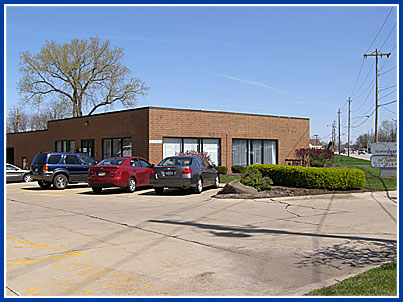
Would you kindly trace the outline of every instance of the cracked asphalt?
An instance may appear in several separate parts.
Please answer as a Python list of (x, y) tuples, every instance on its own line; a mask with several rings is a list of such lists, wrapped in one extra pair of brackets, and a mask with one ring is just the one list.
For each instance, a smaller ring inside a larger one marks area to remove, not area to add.
[(132, 194), (115, 189), (104, 190), (103, 194), (95, 195), (86, 185), (74, 185), (63, 191), (40, 189), (35, 182), (6, 184), (6, 295), (11, 296), (300, 296), (314, 289), (334, 283), (379, 265), (396, 259), (397, 237), (397, 192), (369, 192), (247, 200), (243, 199), (215, 199), (216, 189), (205, 190), (200, 195), (172, 190), (161, 196), (155, 195), (151, 189), (138, 190)]

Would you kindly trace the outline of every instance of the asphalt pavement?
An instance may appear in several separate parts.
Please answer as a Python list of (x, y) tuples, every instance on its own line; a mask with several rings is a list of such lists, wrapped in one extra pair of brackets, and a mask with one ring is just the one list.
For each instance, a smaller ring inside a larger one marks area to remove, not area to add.
[(389, 197), (383, 192), (373, 192), (247, 200), (217, 199), (213, 197), (218, 190), (212, 189), (196, 194), (172, 190), (161, 196), (155, 195), (151, 189), (138, 190), (132, 194), (113, 189), (104, 190), (103, 194), (96, 195), (86, 186), (72, 186), (63, 191), (41, 189), (34, 183), (6, 184), (6, 295), (11, 296), (234, 296), (300, 296), (314, 289), (334, 283), (396, 258), (397, 241), (397, 192), (390, 192)]

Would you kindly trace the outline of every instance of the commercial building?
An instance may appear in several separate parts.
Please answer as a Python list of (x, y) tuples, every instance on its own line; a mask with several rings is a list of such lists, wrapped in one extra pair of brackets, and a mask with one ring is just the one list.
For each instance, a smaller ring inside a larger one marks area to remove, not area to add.
[(295, 158), (295, 150), (301, 148), (309, 148), (309, 119), (305, 118), (286, 117), (251, 114), (231, 113), (227, 112), (149, 107), (143, 107), (88, 116), (49, 121), (47, 130), (7, 134), (7, 162), (16, 164), (21, 167), (28, 167), (37, 152), (44, 151), (79, 151), (89, 154), (98, 160), (113, 156), (140, 156), (156, 164), (165, 157), (189, 150), (202, 151), (207, 152), (215, 164), (230, 167), (234, 165), (246, 165), (258, 163), (284, 164), (286, 158)]

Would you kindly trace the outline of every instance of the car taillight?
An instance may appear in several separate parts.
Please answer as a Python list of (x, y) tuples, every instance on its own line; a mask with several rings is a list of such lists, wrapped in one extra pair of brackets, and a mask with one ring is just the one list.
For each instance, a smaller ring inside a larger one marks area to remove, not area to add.
[(110, 173), (111, 178), (112, 177), (119, 176), (122, 174), (123, 170), (119, 169), (115, 170), (115, 171)]
[(154, 168), (153, 168), (150, 173), (150, 174), (154, 174), (155, 176), (156, 172)]
[(183, 174), (193, 174), (193, 171), (188, 167), (186, 167), (182, 173)]
[(47, 165), (43, 165), (43, 169), (42, 167), (43, 171), (48, 171), (48, 166)]

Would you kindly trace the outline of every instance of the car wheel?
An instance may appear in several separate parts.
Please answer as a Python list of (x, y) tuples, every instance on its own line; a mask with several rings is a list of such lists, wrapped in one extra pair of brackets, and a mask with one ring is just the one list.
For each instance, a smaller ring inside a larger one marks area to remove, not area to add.
[(66, 176), (62, 174), (59, 174), (55, 176), (53, 182), (54, 187), (59, 190), (63, 190), (67, 187), (68, 183), (68, 180)]
[(98, 194), (102, 192), (102, 187), (92, 187), (93, 192), (96, 194)]
[(25, 174), (23, 177), (23, 181), (26, 182), (31, 182), (32, 180), (31, 176), (29, 175), (31, 174)]
[(51, 183), (49, 182), (44, 181), (40, 180), (38, 182), (39, 186), (43, 189), (49, 189), (51, 187)]
[(220, 181), (219, 178), (218, 174), (217, 173), (215, 180), (214, 188), (218, 188), (219, 186)]
[(200, 194), (202, 191), (203, 187), (203, 183), (201, 178), (200, 178), (197, 183), (195, 187), (193, 189), (194, 192), (198, 194)]
[(162, 195), (160, 194), (164, 193), (164, 188), (154, 188), (155, 194)]
[(132, 193), (135, 191), (136, 187), (136, 183), (134, 178), (130, 178), (128, 182), (128, 184), (126, 188), (126, 191)]

